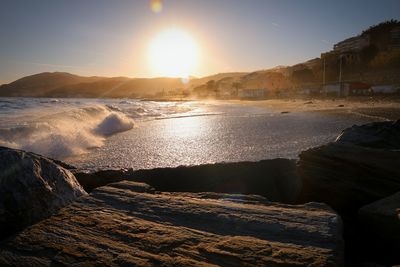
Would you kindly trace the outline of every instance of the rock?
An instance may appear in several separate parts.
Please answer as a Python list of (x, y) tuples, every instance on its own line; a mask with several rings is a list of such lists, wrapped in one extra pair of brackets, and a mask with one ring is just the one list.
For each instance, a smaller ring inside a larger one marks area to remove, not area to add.
[[(232, 194), (218, 193), (212, 192), (190, 193), (184, 192), (180, 193), (176, 192), (174, 192), (170, 194), (172, 194), (176, 196), (194, 197), (200, 199), (215, 199), (225, 201), (226, 201), (249, 204), (265, 204), (265, 203), (269, 204), (270, 202), (264, 197), (258, 195), (254, 195)], [(164, 194), (169, 194), (165, 192), (164, 192)]]
[(362, 207), (358, 213), (358, 221), (363, 232), (364, 240), (367, 243), (372, 255), (380, 255), (386, 265), (400, 264), (400, 253), (399, 255), (400, 247), (400, 192)]
[[(61, 210), (58, 214), (30, 227), (6, 242), (0, 245), (0, 266), (7, 266), (48, 266), (52, 265), (109, 266), (199, 266), (205, 265), (236, 266), (341, 266), (343, 262), (343, 242), (341, 236), (341, 218), (324, 204), (313, 203), (297, 206), (273, 203), (238, 203), (225, 199), (206, 198), (206, 195), (185, 193), (161, 193), (157, 194), (139, 193), (129, 189), (130, 181), (98, 188), (89, 195)], [(132, 188), (138, 188), (134, 183)]]
[(354, 126), (343, 131), (336, 140), (336, 143), (345, 144), (350, 144), (372, 148), (389, 149), (391, 150), (400, 149), (400, 120), (394, 121), (376, 122), (359, 126)]
[(118, 170), (109, 170), (87, 171), (83, 171), (76, 169), (71, 171), (82, 186), (85, 190), (90, 193), (96, 188), (112, 183), (118, 182), (124, 180), (124, 179), (129, 180), (132, 175), (133, 170), (122, 169)]
[(362, 207), (358, 212), (360, 224), (370, 233), (381, 238), (394, 239), (400, 240), (400, 192)]
[[(336, 210), (342, 216), (345, 225), (344, 238), (346, 242), (346, 262), (348, 266), (362, 266), (367, 262), (386, 265), (398, 264), (400, 260), (399, 254), (400, 248), (398, 239), (388, 238), (391, 236), (396, 237), (398, 232), (394, 212), (395, 203), (400, 201), (389, 198), (390, 203), (380, 199), (385, 198), (400, 191), (400, 139), (400, 122), (381, 122), (352, 127), (344, 130), (334, 143), (329, 144), (302, 152), (299, 157), (298, 168), (298, 173), (302, 180), (303, 187), (299, 198), (299, 202), (317, 201), (326, 203)], [(376, 201), (376, 204), (369, 204)]]
[(123, 189), (128, 189), (135, 192), (142, 193), (155, 193), (155, 189), (149, 185), (144, 183), (134, 182), (129, 182), (124, 181), (117, 183), (113, 184), (113, 187)]
[(300, 202), (316, 201), (326, 203), (338, 211), (350, 214), (356, 214), (360, 207), (400, 191), (400, 155), (400, 151), (383, 150), (338, 143), (332, 143), (317, 148), (313, 148), (301, 153), (298, 165), (298, 172), (302, 179), (303, 185), (302, 192), (300, 195)]
[(157, 191), (180, 192), (211, 192), (251, 194), (262, 195), (272, 201), (277, 201), (285, 203), (292, 203), (296, 200), (301, 189), (301, 180), (297, 174), (295, 161), (286, 159), (274, 159), (255, 162), (223, 163), (209, 164), (194, 166), (182, 166), (174, 168), (161, 168), (135, 171), (131, 170), (107, 170), (91, 173), (75, 171), (74, 173), (78, 180), (88, 192), (98, 187), (111, 183), (123, 180), (137, 181), (152, 185)]
[(35, 154), (3, 147), (0, 147), (0, 239), (8, 236), (23, 228), (51, 215), (61, 208), (69, 204), (81, 196), (86, 195), (86, 193), (76, 180), (72, 173), (57, 165), (53, 161)]

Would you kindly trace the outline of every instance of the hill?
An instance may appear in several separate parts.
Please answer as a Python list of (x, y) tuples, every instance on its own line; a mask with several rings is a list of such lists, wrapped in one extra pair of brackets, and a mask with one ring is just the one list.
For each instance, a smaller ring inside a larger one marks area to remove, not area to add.
[(43, 96), (47, 94), (51, 91), (61, 86), (65, 86), (70, 85), (87, 82), (86, 83), (98, 81), (105, 78), (101, 77), (84, 77), (68, 73), (62, 72), (47, 72), (24, 77), (13, 82), (8, 84), (4, 84), (0, 86), (0, 96)]
[(192, 88), (196, 85), (205, 83), (211, 80), (217, 80), (229, 77), (239, 77), (247, 74), (242, 72), (228, 73), (222, 73), (200, 78), (192, 78), (188, 83), (184, 83), (180, 78), (169, 78), (165, 77), (155, 78), (138, 78), (116, 77), (109, 78), (105, 77), (85, 77), (63, 72), (46, 72), (24, 77), (8, 84), (4, 84), (0, 86), (0, 96), (38, 97), (92, 97), (96, 98), (107, 97), (140, 97), (151, 96), (161, 92), (167, 92), (175, 90), (187, 90)]

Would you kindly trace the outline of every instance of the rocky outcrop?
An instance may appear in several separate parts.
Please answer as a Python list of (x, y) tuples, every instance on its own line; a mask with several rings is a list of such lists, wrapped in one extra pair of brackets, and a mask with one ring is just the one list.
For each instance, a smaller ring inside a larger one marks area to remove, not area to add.
[(394, 121), (376, 122), (359, 126), (354, 126), (344, 130), (338, 137), (336, 140), (336, 143), (345, 144), (349, 144), (366, 147), (375, 148), (394, 150), (395, 149), (400, 149), (400, 120)]
[(131, 170), (104, 170), (92, 173), (79, 172), (79, 170), (73, 171), (78, 180), (88, 192), (100, 186), (123, 180), (137, 181), (149, 184), (159, 191), (180, 192), (211, 192), (232, 193), (251, 194), (262, 195), (272, 201), (277, 201), (285, 203), (292, 203), (296, 200), (301, 189), (301, 180), (297, 174), (295, 161), (287, 159), (274, 159), (255, 162), (221, 163), (200, 165), (196, 166), (182, 166), (175, 168), (161, 168), (135, 171)]
[(387, 265), (400, 264), (400, 253), (399, 255), (400, 247), (400, 192), (395, 194), (362, 207), (358, 213), (358, 223), (362, 237), (361, 241), (368, 245), (364, 252), (374, 256), (381, 262)]
[(358, 213), (360, 223), (369, 233), (381, 238), (392, 239), (396, 239), (400, 241), (400, 192), (367, 205), (361, 208)]
[[(203, 265), (242, 266), (339, 266), (343, 264), (341, 229), (341, 218), (326, 205), (314, 203), (297, 206), (273, 203), (259, 197), (243, 196), (242, 202), (232, 201), (231, 197), (224, 198), (224, 194), (190, 193), (137, 193), (137, 184), (125, 181), (96, 189), (89, 195), (63, 209), (57, 214), (25, 230), (15, 237), (0, 246), (0, 266), (28, 266), (73, 265), (124, 266), (198, 266)], [(233, 199), (238, 200), (241, 196), (235, 195)]]
[(400, 151), (394, 151), (368, 148), (364, 147), (337, 143), (332, 143), (327, 145), (316, 148), (310, 149), (301, 153), (298, 165), (298, 170), (303, 182), (303, 188), (301, 196), (301, 201), (314, 201), (323, 202), (328, 204), (335, 209), (341, 212), (352, 213), (356, 213), (360, 207), (400, 191), (400, 155)]
[(52, 161), (48, 159), (35, 154), (3, 147), (0, 147), (0, 238), (6, 237), (27, 226), (51, 215), (61, 208), (69, 204), (81, 196), (86, 195), (86, 193), (76, 180), (72, 173), (56, 164)]
[(343, 131), (335, 142), (305, 151), (300, 154), (298, 164), (298, 172), (303, 184), (302, 191), (299, 198), (299, 202), (316, 201), (326, 203), (339, 212), (343, 219), (345, 226), (344, 237), (346, 244), (347, 265), (354, 266), (366, 261), (387, 265), (400, 264), (400, 258), (399, 254), (400, 246), (398, 241), (399, 231), (399, 220), (396, 209), (399, 208), (400, 199), (398, 194), (388, 197), (400, 191), (400, 125), (400, 121), (372, 123), (360, 126), (354, 126)]

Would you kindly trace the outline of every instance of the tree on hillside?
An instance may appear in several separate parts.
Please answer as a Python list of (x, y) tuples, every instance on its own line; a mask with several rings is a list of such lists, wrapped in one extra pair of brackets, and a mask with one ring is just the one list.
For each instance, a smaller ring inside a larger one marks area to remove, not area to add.
[(370, 27), (366, 30), (362, 32), (362, 36), (363, 35), (367, 34), (373, 36), (380, 35), (381, 33), (389, 31), (395, 27), (400, 26), (400, 21), (392, 19), (393, 20), (389, 20)]

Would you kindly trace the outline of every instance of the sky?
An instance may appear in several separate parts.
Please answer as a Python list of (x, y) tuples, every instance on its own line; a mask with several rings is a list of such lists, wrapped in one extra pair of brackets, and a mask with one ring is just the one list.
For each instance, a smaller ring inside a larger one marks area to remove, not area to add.
[(252, 71), (271, 68), (280, 65), (291, 65), (320, 56), (321, 52), (329, 51), (336, 42), (360, 33), (370, 26), (391, 19), (400, 19), (400, 0), (365, 0), (361, 1), (349, 0), (336, 1), (330, 0), (163, 0), (161, 8), (158, 4), (152, 8), (150, 0), (0, 0), (0, 84), (10, 82), (24, 76), (47, 71), (63, 71), (85, 76), (107, 76), (152, 77), (159, 76), (149, 59), (149, 48), (160, 33), (170, 29), (175, 29), (188, 34), (197, 47), (198, 59), (190, 75), (199, 77), (221, 72), (242, 71)]

